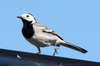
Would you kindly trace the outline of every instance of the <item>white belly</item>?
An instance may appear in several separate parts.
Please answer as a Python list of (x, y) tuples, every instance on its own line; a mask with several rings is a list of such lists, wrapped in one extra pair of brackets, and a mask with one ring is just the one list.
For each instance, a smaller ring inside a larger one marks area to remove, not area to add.
[(46, 35), (41, 34), (43, 35), (34, 35), (31, 39), (27, 39), (28, 41), (34, 45), (39, 47), (43, 47), (47, 46), (54, 45), (56, 44), (56, 40), (54, 36), (51, 35), (51, 36), (44, 34)]

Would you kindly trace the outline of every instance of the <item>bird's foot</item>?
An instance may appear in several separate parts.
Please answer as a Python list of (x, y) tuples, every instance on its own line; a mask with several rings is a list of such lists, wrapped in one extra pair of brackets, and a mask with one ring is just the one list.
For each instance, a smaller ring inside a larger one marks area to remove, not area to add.
[(56, 47), (54, 51), (53, 56), (56, 56), (54, 55), (59, 53), (56, 51), (60, 48), (59, 47)]
[(38, 54), (42, 53), (40, 52), (40, 51), (36, 53)]

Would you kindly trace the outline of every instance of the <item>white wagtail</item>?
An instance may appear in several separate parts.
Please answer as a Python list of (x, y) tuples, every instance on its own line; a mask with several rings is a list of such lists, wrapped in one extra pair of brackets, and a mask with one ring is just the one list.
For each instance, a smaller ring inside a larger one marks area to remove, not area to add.
[[(22, 33), (26, 40), (28, 41), (37, 47), (39, 52), (38, 51), (39, 55), (41, 52), (40, 47), (52, 46), (56, 46), (59, 47), (61, 45), (75, 50), (79, 51), (83, 53), (86, 53), (88, 51), (82, 48), (72, 44), (64, 41), (60, 36), (56, 34), (53, 30), (49, 29), (43, 25), (42, 25), (38, 23), (37, 22), (35, 18), (32, 14), (28, 13), (24, 13), (26, 14), (23, 14), (20, 16), (17, 17), (20, 18), (22, 20), (23, 24)], [(54, 56), (56, 52), (57, 54), (57, 49), (56, 47), (54, 54), (53, 54)]]

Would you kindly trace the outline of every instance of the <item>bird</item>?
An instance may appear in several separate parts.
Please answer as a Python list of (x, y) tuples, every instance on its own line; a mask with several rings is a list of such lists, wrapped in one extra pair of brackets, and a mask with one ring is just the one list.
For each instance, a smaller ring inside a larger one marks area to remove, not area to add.
[(20, 16), (17, 16), (18, 19), (19, 17), (22, 21), (23, 25), (22, 29), (22, 33), (26, 40), (32, 44), (33, 45), (37, 47), (38, 49), (38, 53), (36, 54), (40, 54), (41, 52), (41, 48), (40, 50), (41, 47), (54, 46), (56, 47), (54, 52), (53, 55), (54, 55), (59, 52), (56, 51), (58, 50), (60, 46), (64, 46), (72, 49), (78, 51), (82, 53), (87, 53), (87, 50), (84, 49), (71, 43), (64, 41), (62, 37), (61, 37), (55, 32), (47, 27), (43, 25), (38, 23), (34, 16), (30, 13), (25, 13)]

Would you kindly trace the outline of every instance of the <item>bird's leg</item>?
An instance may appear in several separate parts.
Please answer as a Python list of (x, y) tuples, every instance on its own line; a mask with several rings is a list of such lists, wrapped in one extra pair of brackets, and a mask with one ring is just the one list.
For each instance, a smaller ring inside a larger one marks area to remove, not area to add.
[(56, 53), (57, 54), (58, 54), (57, 50), (59, 49), (60, 45), (55, 45), (55, 49), (53, 55), (54, 57)]
[(36, 47), (38, 48), (38, 53), (36, 54), (40, 54), (41, 52), (41, 51), (40, 47)]

